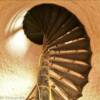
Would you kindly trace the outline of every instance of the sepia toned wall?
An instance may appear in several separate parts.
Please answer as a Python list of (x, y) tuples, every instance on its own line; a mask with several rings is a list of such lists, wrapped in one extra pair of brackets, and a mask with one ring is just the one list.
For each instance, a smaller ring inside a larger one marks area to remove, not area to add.
[(41, 47), (36, 45), (32, 43), (30, 43), (30, 45), (25, 55), (22, 57), (16, 56), (18, 57), (12, 56), (7, 52), (7, 51), (5, 47), (8, 37), (6, 36), (12, 33), (6, 32), (5, 31), (5, 30), (10, 19), (20, 10), (22, 10), (26, 8), (30, 8), (36, 5), (44, 3), (53, 3), (64, 7), (70, 11), (77, 16), (77, 17), (83, 24), (90, 38), (91, 42), (91, 46), (93, 54), (92, 57), (92, 70), (90, 71), (89, 78), (89, 82), (84, 88), (83, 93), (83, 97), (82, 97), (78, 100), (100, 100), (100, 55), (100, 10), (100, 0), (0, 0), (0, 96), (18, 96), (27, 97), (36, 81), (36, 79), (39, 67), (38, 66), (38, 62), (39, 56), (41, 53)]

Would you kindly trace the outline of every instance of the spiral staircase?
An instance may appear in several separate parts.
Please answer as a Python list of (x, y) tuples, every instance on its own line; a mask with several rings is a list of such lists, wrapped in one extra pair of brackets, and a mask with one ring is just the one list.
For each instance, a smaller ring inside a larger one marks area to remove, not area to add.
[(23, 28), (26, 35), (30, 40), (38, 45), (42, 45), (43, 49), (40, 60), (40, 69), (38, 77), (36, 86), (34, 87), (32, 91), (27, 98), (27, 100), (76, 100), (80, 97), (82, 96), (82, 91), (84, 86), (88, 81), (88, 75), (91, 68), (91, 56), (92, 54), (90, 44), (90, 40), (85, 30), (83, 25), (81, 23), (76, 17), (76, 16), (64, 8), (60, 6), (52, 4), (43, 4), (34, 7), (28, 11), (24, 18), (23, 24)]

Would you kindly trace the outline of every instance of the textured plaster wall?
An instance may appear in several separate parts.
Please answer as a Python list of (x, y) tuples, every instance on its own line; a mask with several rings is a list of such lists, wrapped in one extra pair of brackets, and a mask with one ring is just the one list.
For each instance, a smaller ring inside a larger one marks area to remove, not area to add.
[[(87, 31), (91, 41), (91, 46), (93, 54), (92, 59), (92, 69), (89, 75), (89, 82), (85, 87), (83, 91), (83, 97), (82, 97), (78, 100), (100, 100), (100, 58), (100, 0), (0, 0), (0, 81), (2, 84), (0, 83), (0, 92), (5, 90), (2, 88), (1, 87), (2, 85), (4, 81), (5, 78), (5, 80), (7, 79), (8, 81), (13, 79), (13, 83), (15, 80), (19, 85), (22, 80), (25, 83), (30, 82), (24, 86), (26, 87), (22, 87), (22, 90), (21, 88), (19, 93), (18, 88), (19, 90), (18, 86), (16, 89), (16, 86), (12, 88), (12, 91), (10, 91), (11, 95), (21, 96), (25, 96), (25, 97), (30, 93), (31, 89), (34, 84), (35, 80), (35, 76), (37, 75), (37, 69), (38, 63), (37, 61), (40, 54), (39, 50), (41, 51), (40, 47), (35, 45), (31, 44), (29, 49), (27, 53), (24, 58), (15, 57), (11, 57), (6, 51), (4, 47), (5, 44), (7, 39), (6, 34), (11, 34), (9, 33), (5, 33), (5, 29), (9, 21), (14, 14), (21, 9), (23, 9), (28, 7), (30, 8), (34, 6), (35, 5), (42, 3), (52, 3), (60, 5), (66, 8), (76, 15), (78, 17), (85, 27)], [(20, 80), (17, 79), (20, 78)], [(4, 95), (1, 93), (0, 93), (0, 94)], [(8, 77), (11, 76), (10, 78)], [(9, 86), (10, 87), (11, 83)], [(37, 51), (38, 49), (38, 53)]]

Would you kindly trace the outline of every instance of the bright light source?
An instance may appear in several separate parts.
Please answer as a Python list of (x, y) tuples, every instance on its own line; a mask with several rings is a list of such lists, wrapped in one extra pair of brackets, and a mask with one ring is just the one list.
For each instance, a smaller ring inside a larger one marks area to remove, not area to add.
[(14, 34), (13, 36), (9, 37), (9, 39), (7, 41), (6, 45), (7, 51), (11, 54), (15, 56), (23, 56), (26, 52), (29, 46), (29, 41), (25, 35), (23, 30), (21, 28), (21, 30)]

